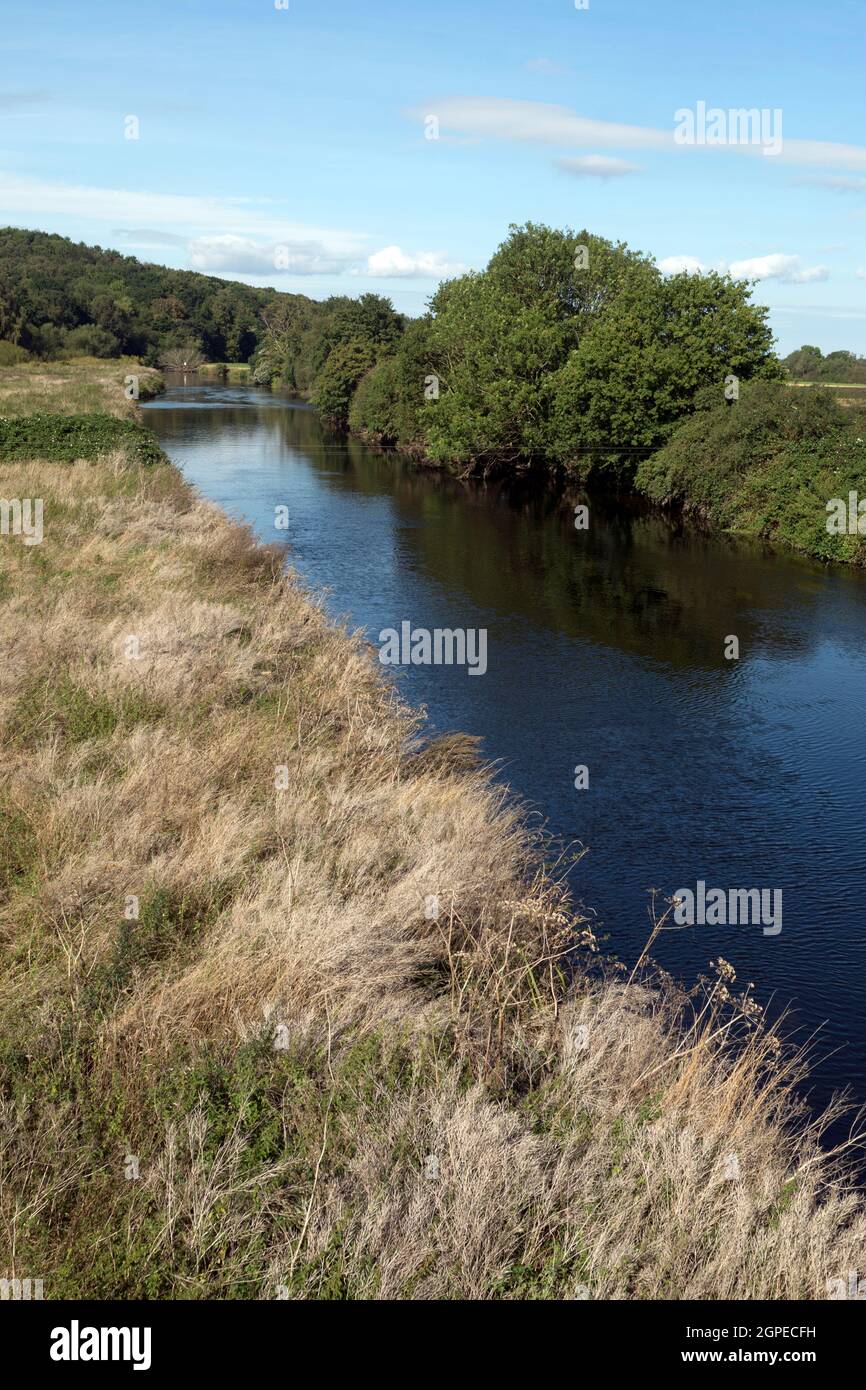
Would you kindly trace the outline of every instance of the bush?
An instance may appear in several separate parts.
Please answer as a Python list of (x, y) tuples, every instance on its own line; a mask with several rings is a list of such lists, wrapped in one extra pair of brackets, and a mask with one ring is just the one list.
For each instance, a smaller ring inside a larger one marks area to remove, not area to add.
[(381, 360), (360, 382), (353, 398), (349, 414), (349, 424), (351, 429), (375, 438), (380, 442), (424, 447), (426, 424), (433, 420), (434, 403), (427, 402), (427, 389), (434, 375), (430, 337), (430, 318), (424, 317), (408, 323), (394, 355)]
[(163, 455), (155, 437), (148, 429), (136, 423), (100, 413), (74, 415), (37, 414), (9, 419), (0, 419), (0, 460), (46, 459), (59, 462), (70, 462), (80, 459), (94, 459), (117, 448), (126, 448), (136, 464), (149, 465), (161, 460)]
[(120, 355), (121, 344), (117, 336), (108, 330), (95, 325), (83, 325), (66, 332), (64, 336), (64, 352), (70, 355), (80, 355), (101, 358), (113, 358)]
[(814, 442), (844, 427), (848, 421), (844, 410), (829, 393), (817, 389), (795, 390), (777, 382), (742, 383), (739, 400), (728, 405), (719, 387), (698, 392), (696, 413), (678, 427), (668, 445), (638, 465), (636, 486), (654, 501), (664, 504), (677, 503), (706, 512), (724, 513), (738, 484), (749, 470), (763, 466), (787, 445)]
[(858, 429), (858, 419), (821, 388), (796, 389), (775, 383), (755, 382), (741, 386), (740, 399), (730, 405), (718, 402), (718, 391), (700, 393), (697, 413), (679, 427), (667, 446), (639, 465), (635, 484), (655, 502), (677, 505), (719, 527), (779, 541), (822, 559), (866, 564), (866, 536), (828, 533), (828, 502), (847, 498), (850, 490), (866, 496), (866, 444)]
[(31, 354), (21, 347), (6, 340), (0, 340), (0, 367), (8, 367), (22, 363), (31, 359)]

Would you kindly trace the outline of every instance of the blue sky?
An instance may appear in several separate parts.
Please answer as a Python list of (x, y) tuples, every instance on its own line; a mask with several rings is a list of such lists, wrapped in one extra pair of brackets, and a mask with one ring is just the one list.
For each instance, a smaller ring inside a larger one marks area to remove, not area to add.
[[(84, 5), (4, 1), (0, 48), (0, 222), (58, 232), (152, 260), (319, 296), (375, 289), (410, 314), (420, 312), (442, 276), (484, 264), (512, 222), (531, 220), (591, 230), (652, 254), (664, 268), (706, 265), (760, 278), (755, 297), (769, 305), (782, 352), (806, 342), (866, 352), (866, 49), (863, 0), (731, 0), (717, 7), (681, 0), (595, 0), (579, 11), (572, 0), (292, 0), (281, 10), (270, 0), (156, 0), (134, 5), (88, 0)], [(738, 139), (729, 111), (764, 109), (783, 137), (776, 155)], [(696, 111), (700, 102), (723, 113), (720, 144), (677, 143), (678, 110)], [(126, 139), (130, 115), (138, 119), (138, 139)]]

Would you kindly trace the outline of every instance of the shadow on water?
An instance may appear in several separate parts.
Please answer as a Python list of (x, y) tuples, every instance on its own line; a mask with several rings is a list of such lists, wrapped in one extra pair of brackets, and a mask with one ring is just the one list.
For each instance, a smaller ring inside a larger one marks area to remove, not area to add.
[[(693, 980), (718, 955), (773, 1009), (792, 1003), (791, 1023), (805, 1036), (822, 1027), (811, 1098), (819, 1104), (844, 1085), (859, 1103), (866, 1098), (866, 931), (860, 887), (866, 850), (863, 808), (866, 783), (866, 584), (860, 575), (771, 552), (764, 544), (703, 536), (626, 501), (543, 492), (528, 483), (462, 483), (326, 432), (310, 408), (283, 396), (249, 388), (171, 383), (167, 395), (145, 408), (166, 451), (203, 492), (273, 541), (275, 507), (289, 506), (291, 561), (310, 586), (328, 588), (328, 608), (377, 641), (379, 632), (408, 620), (416, 627), (487, 628), (488, 668), (482, 679), (456, 667), (410, 667), (399, 673), (406, 699), (426, 707), (431, 726), (481, 735), (485, 753), (558, 838), (590, 847), (573, 872), (574, 892), (600, 916), (615, 955), (634, 960), (649, 932), (647, 889), (654, 885), (666, 895), (703, 879), (710, 886), (782, 889), (784, 909), (782, 933), (766, 937), (759, 926), (703, 927), (663, 934), (654, 955), (671, 972)], [(575, 530), (573, 507), (581, 499), (590, 505), (590, 529)], [(575, 766), (589, 767), (589, 789), (575, 790)], [(725, 640), (739, 638), (740, 660), (725, 660)]]

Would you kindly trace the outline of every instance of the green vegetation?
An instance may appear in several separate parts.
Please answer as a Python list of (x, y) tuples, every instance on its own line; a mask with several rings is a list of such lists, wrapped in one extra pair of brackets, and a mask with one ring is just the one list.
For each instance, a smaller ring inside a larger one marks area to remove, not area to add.
[(256, 361), (257, 380), (280, 380), (310, 395), (326, 414), (372, 438), (410, 448), (450, 467), (560, 466), (580, 475), (630, 477), (636, 456), (664, 444), (679, 420), (691, 411), (696, 390), (734, 373), (740, 378), (780, 376), (764, 311), (750, 302), (748, 287), (718, 275), (664, 277), (648, 257), (595, 236), (529, 224), (512, 230), (485, 270), (441, 284), (425, 317), (406, 325), (377, 297), (287, 308), (279, 325), (273, 321)]
[(121, 448), (140, 464), (155, 463), (162, 455), (153, 433), (141, 424), (102, 413), (67, 415), (46, 413), (8, 419), (0, 418), (0, 459), (6, 460), (38, 458), (60, 462), (71, 462), (78, 459), (94, 459), (116, 448)]
[(782, 364), (791, 379), (798, 382), (811, 382), (841, 385), (866, 385), (866, 358), (845, 350), (836, 350), (826, 355), (816, 346), (804, 345), (782, 360)]
[[(661, 505), (679, 508), (715, 527), (765, 537), (824, 558), (863, 564), (866, 554), (861, 536), (829, 534), (826, 503), (866, 487), (862, 414), (833, 400), (827, 391), (791, 392), (790, 382), (866, 381), (866, 362), (849, 353), (804, 348), (781, 364), (774, 355), (766, 310), (751, 303), (751, 286), (717, 274), (663, 276), (649, 257), (593, 235), (530, 225), (513, 228), (486, 268), (440, 285), (424, 318), (404, 323), (377, 297), (281, 307), (256, 358), (255, 379), (281, 381), (309, 396), (332, 421), (378, 443), (395, 445), (454, 470), (522, 469), (557, 470), (587, 483), (639, 491)], [(726, 385), (735, 377), (740, 399), (726, 401)]]
[(300, 296), (288, 296), (197, 273), (145, 263), (114, 251), (73, 243), (70, 239), (46, 233), (8, 228), (0, 230), (0, 367), (20, 361), (22, 352), (45, 360), (84, 355), (107, 359), (129, 353), (154, 366), (171, 360), (247, 362), (257, 347), (263, 331), (262, 312), (282, 301), (309, 303)]
[(324, 416), (337, 425), (345, 428), (353, 394), (360, 381), (381, 360), (386, 359), (396, 350), (406, 322), (383, 297), (367, 293), (354, 300), (340, 295), (321, 302), (283, 300), (267, 317), (268, 330), (255, 362), (254, 379), (259, 383), (275, 382), (286, 385), (313, 399)]
[(696, 413), (680, 427), (667, 446), (638, 465), (635, 486), (658, 504), (679, 506), (717, 528), (765, 537), (827, 560), (866, 564), (866, 535), (829, 534), (827, 504), (832, 499), (848, 499), (850, 490), (866, 497), (866, 418), (860, 410), (846, 410), (828, 392), (817, 389), (792, 393), (776, 382), (745, 382), (735, 403), (719, 402), (716, 390), (698, 393)]
[[(36, 362), (87, 351), (90, 363), (121, 351), (224, 379), (284, 385), (310, 399), (331, 424), (458, 471), (517, 470), (555, 471), (599, 487), (633, 489), (721, 528), (767, 537), (825, 559), (864, 562), (861, 538), (827, 533), (827, 502), (866, 488), (857, 388), (866, 384), (866, 358), (804, 346), (780, 363), (773, 353), (766, 309), (752, 303), (750, 286), (715, 273), (663, 276), (648, 256), (594, 235), (531, 224), (512, 228), (485, 270), (440, 284), (425, 315), (409, 321), (379, 295), (335, 296), (322, 302), (151, 265), (52, 235), (8, 229), (0, 233), (0, 454), (71, 461), (132, 439), (114, 420), (83, 417), (94, 408), (89, 361)], [(851, 395), (835, 410), (814, 387), (831, 382)], [(55, 410), (69, 414), (65, 425), (42, 414), (59, 381), (64, 389)], [(141, 396), (159, 386), (131, 357), (126, 371), (141, 375)], [(741, 399), (725, 404), (725, 381), (736, 377)], [(136, 458), (152, 463), (153, 449), (139, 437)], [(10, 414), (31, 416), (26, 426), (2, 420)]]

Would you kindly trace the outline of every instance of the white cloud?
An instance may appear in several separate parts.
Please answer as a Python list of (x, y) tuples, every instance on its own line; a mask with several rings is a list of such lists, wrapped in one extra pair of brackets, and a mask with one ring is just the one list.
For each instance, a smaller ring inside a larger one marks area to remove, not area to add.
[(393, 245), (384, 248), (370, 255), (367, 262), (367, 273), (375, 277), (398, 277), (402, 278), (419, 277), (440, 279), (463, 273), (467, 267), (458, 263), (448, 263), (440, 252), (419, 252), (413, 255), (406, 253), (399, 246)]
[(803, 284), (826, 280), (830, 277), (828, 267), (822, 266), (804, 267), (800, 256), (780, 253), (773, 253), (765, 256), (747, 259), (732, 263), (729, 268), (730, 274), (736, 279), (754, 279), (759, 280), (774, 279), (791, 284)]
[(866, 280), (866, 268), (862, 267), (858, 267), (856, 271), (856, 276), (858, 279), (862, 279)]
[(639, 166), (617, 157), (591, 154), (582, 156), (560, 158), (554, 161), (555, 166), (564, 172), (577, 177), (595, 177), (605, 179), (640, 171)]
[(665, 274), (675, 275), (684, 272), (692, 274), (705, 273), (709, 268), (696, 258), (688, 255), (672, 256), (657, 261), (658, 268)]
[(827, 280), (829, 276), (828, 268), (821, 265), (809, 267), (803, 266), (801, 257), (793, 254), (773, 253), (765, 256), (745, 259), (731, 263), (724, 260), (717, 262), (715, 266), (707, 265), (694, 256), (684, 255), (674, 255), (657, 261), (658, 268), (665, 274), (692, 273), (706, 273), (714, 269), (722, 274), (729, 274), (735, 279), (746, 279), (761, 280), (774, 279), (787, 284), (804, 284)]
[(126, 242), (133, 247), (153, 249), (157, 247), (176, 246), (186, 246), (186, 238), (178, 235), (147, 228), (133, 228), (129, 229), (115, 228), (111, 234), (113, 238)]
[(423, 113), (415, 110), (414, 115), (422, 121), (427, 113), (436, 113), (442, 125), (465, 135), (564, 146), (579, 146), (677, 149), (673, 139), (673, 122), (669, 132), (585, 118), (564, 105), (499, 98), (464, 98), (449, 98), (430, 104)]
[[(586, 117), (564, 105), (499, 98), (477, 97), (449, 97), (431, 103), (423, 110), (417, 109), (409, 114), (421, 121), (430, 113), (437, 114), (443, 128), (463, 135), (576, 148), (657, 150), (672, 153), (703, 152), (715, 155), (722, 151), (767, 159), (760, 144), (739, 143), (713, 144), (678, 144), (674, 138), (675, 116), (672, 109), (670, 128), (666, 129), (623, 124)], [(866, 170), (866, 146), (785, 137), (781, 150), (773, 159), (780, 162)]]
[(189, 264), (192, 269), (209, 273), (280, 274), (307, 275), (341, 273), (353, 259), (355, 255), (335, 254), (321, 243), (313, 240), (286, 239), (278, 243), (260, 243), (251, 239), (231, 234), (198, 237), (190, 241), (188, 247)]

